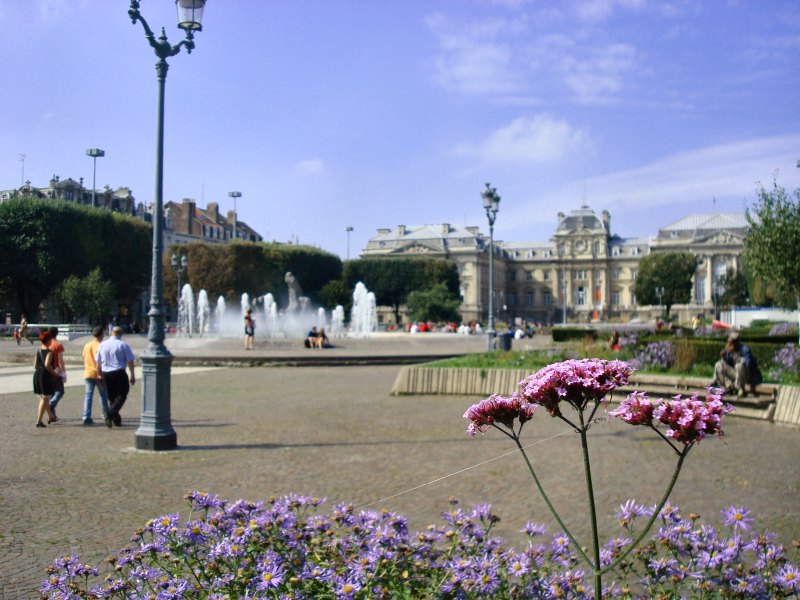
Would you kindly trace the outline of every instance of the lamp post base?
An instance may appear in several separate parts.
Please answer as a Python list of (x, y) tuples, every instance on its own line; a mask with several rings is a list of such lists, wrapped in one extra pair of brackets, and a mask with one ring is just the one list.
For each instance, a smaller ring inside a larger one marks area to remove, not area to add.
[(487, 330), (488, 351), (493, 351), (497, 349), (497, 332), (493, 328)]
[(170, 376), (172, 356), (163, 346), (156, 350), (149, 349), (140, 356), (142, 367), (142, 408), (139, 428), (136, 432), (135, 448), (142, 450), (171, 450), (177, 448), (177, 435), (171, 424), (171, 385)]

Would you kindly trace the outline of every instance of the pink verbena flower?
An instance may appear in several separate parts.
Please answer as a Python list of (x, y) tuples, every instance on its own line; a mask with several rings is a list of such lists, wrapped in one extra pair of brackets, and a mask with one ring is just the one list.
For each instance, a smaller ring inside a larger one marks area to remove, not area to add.
[(582, 410), (588, 402), (601, 400), (610, 392), (620, 386), (628, 384), (628, 378), (633, 371), (632, 367), (623, 361), (611, 361), (599, 359), (584, 359), (580, 360), (569, 360), (549, 365), (520, 382), (522, 397), (532, 403), (544, 406), (552, 417), (560, 414), (559, 404), (563, 399), (577, 409)]
[(645, 392), (632, 392), (626, 399), (622, 401), (617, 409), (609, 412), (610, 416), (618, 418), (632, 425), (648, 425), (652, 422), (654, 406), (647, 396)]
[(499, 423), (512, 430), (515, 419), (519, 419), (520, 425), (531, 419), (535, 411), (536, 407), (530, 404), (517, 393), (513, 393), (511, 397), (505, 397), (498, 395), (494, 395), (473, 405), (462, 415), (471, 422), (467, 430), (468, 435), (473, 436), (478, 432), (483, 432), (492, 424)]
[(697, 442), (708, 435), (718, 434), (722, 436), (721, 417), (735, 409), (729, 404), (722, 402), (722, 390), (714, 388), (708, 388), (706, 400), (700, 400), (699, 395), (696, 391), (691, 398), (682, 399), (679, 394), (669, 401), (660, 400), (653, 412), (653, 418), (671, 428), (665, 435), (685, 444)]

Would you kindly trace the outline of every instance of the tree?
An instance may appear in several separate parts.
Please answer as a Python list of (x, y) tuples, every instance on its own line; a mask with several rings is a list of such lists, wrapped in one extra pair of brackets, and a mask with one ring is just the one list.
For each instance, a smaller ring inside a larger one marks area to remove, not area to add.
[[(634, 291), (638, 304), (651, 305), (661, 304), (665, 306), (665, 316), (668, 320), (671, 308), (675, 304), (687, 303), (691, 300), (692, 278), (697, 266), (696, 257), (690, 253), (681, 253), (670, 252), (666, 253), (654, 253), (647, 256), (640, 261), (636, 280), (634, 286)], [(659, 289), (664, 290), (660, 297), (658, 293)]]
[(745, 262), (754, 275), (770, 285), (775, 290), (774, 299), (778, 305), (787, 308), (800, 308), (800, 211), (800, 188), (796, 189), (792, 195), (774, 181), (772, 190), (768, 191), (762, 186), (758, 191), (758, 201), (745, 213), (750, 228), (744, 243)]
[(318, 294), (318, 299), (322, 306), (329, 309), (334, 309), (337, 305), (341, 305), (347, 314), (349, 312), (353, 302), (353, 290), (347, 287), (346, 283), (339, 279), (335, 279), (328, 282), (321, 288)]
[(19, 310), (31, 316), (36, 315), (40, 305), (70, 274), (81, 278), (95, 268), (99, 268), (104, 276), (112, 281), (116, 290), (122, 297), (130, 299), (149, 283), (151, 248), (151, 228), (148, 224), (128, 216), (60, 201), (27, 197), (19, 197), (0, 204), (0, 296), (11, 299)]
[(744, 252), (745, 262), (754, 275), (771, 284), (775, 291), (774, 300), (786, 308), (800, 307), (800, 188), (794, 190), (793, 197), (783, 188), (774, 183), (772, 190), (768, 191), (762, 187), (758, 192), (758, 200), (753, 206), (747, 209), (746, 216), (750, 228), (744, 242)]
[(427, 290), (420, 290), (409, 293), (407, 304), (410, 318), (414, 321), (449, 322), (458, 322), (462, 319), (459, 311), (460, 299), (451, 293), (444, 283), (439, 283)]
[(723, 290), (720, 300), (720, 305), (725, 307), (738, 306), (745, 306), (749, 304), (749, 297), (748, 284), (744, 274), (737, 270), (733, 267), (729, 267), (724, 276), (720, 279), (719, 283)]
[(430, 289), (434, 285), (441, 283), (452, 293), (458, 295), (459, 279), (457, 267), (454, 262), (440, 259), (420, 258), (365, 258), (345, 262), (342, 277), (351, 290), (360, 280), (371, 291), (375, 293), (378, 304), (392, 307), (397, 324), (400, 322), (400, 307), (406, 303), (409, 294), (414, 291)]
[(113, 283), (103, 277), (99, 268), (95, 268), (85, 277), (70, 276), (59, 286), (56, 295), (64, 304), (74, 317), (87, 316), (92, 323), (99, 324), (103, 323), (115, 298), (115, 291)]

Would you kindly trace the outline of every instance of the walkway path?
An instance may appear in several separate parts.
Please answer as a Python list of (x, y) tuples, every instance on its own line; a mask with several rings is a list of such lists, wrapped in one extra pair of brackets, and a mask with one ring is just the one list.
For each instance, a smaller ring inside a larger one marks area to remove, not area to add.
[[(146, 454), (133, 449), (141, 389), (138, 382), (123, 412), (123, 428), (81, 427), (82, 389), (71, 386), (60, 406), (61, 422), (41, 431), (34, 428), (36, 399), (29, 391), (13, 391), (4, 384), (25, 374), (0, 375), (0, 598), (32, 598), (50, 560), (71, 551), (95, 563), (126, 544), (133, 531), (153, 516), (186, 509), (182, 497), (189, 490), (202, 489), (230, 499), (259, 499), (291, 492), (307, 493), (375, 508), (387, 508), (408, 515), (413, 530), (437, 521), (452, 494), (466, 505), (490, 501), (502, 517), (498, 532), (514, 542), (520, 542), (519, 530), (530, 517), (551, 524), (519, 457), (513, 454), (472, 469), (467, 468), (512, 451), (510, 443), (498, 433), (467, 439), (462, 413), (475, 398), (415, 396), (392, 397), (388, 394), (400, 367), (392, 366), (297, 368), (228, 368), (182, 372), (176, 368), (172, 379), (173, 423), (178, 434), (179, 451)], [(776, 530), (785, 544), (800, 536), (800, 447), (797, 430), (744, 420), (729, 420), (724, 439), (707, 439), (693, 452), (673, 495), (674, 502), (719, 524), (719, 510), (731, 504), (751, 507), (758, 527)], [(608, 534), (615, 530), (610, 516), (627, 497), (650, 503), (660, 494), (674, 460), (661, 442), (646, 431), (603, 422), (593, 429), (601, 520)], [(557, 421), (540, 414), (526, 432), (532, 456), (556, 502), (581, 536), (587, 532), (576, 437)], [(404, 336), (390, 342), (364, 342), (359, 352), (409, 351), (457, 342)], [(439, 481), (407, 493), (402, 493), (433, 480)]]

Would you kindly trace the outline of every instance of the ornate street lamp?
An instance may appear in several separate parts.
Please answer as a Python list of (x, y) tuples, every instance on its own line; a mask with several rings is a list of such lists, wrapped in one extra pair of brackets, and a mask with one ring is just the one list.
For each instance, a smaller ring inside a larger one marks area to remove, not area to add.
[(489, 351), (496, 350), (496, 335), (494, 317), (493, 298), (494, 294), (493, 265), (494, 252), (493, 247), (493, 229), (499, 207), (500, 197), (496, 192), (496, 188), (492, 188), (489, 183), (486, 183), (486, 187), (481, 194), (489, 225), (490, 232), (489, 253), (489, 289), (488, 312), (488, 325), (487, 329), (488, 347)]
[(237, 199), (242, 196), (241, 192), (237, 191), (232, 191), (228, 193), (229, 197), (233, 198), (234, 203), (233, 220), (233, 230), (232, 234), (234, 239), (238, 239), (237, 230), (237, 212), (236, 203)]
[(147, 349), (140, 356), (143, 374), (140, 426), (136, 432), (136, 448), (147, 450), (169, 450), (177, 447), (177, 435), (171, 424), (171, 387), (170, 376), (172, 356), (165, 346), (163, 291), (162, 240), (163, 220), (163, 171), (165, 82), (168, 69), (167, 58), (177, 55), (184, 46), (189, 54), (194, 48), (194, 31), (202, 31), (201, 21), (205, 0), (176, 0), (178, 15), (178, 27), (185, 30), (185, 39), (171, 47), (163, 28), (158, 39), (140, 13), (138, 0), (131, 0), (128, 14), (133, 24), (140, 22), (144, 29), (146, 38), (158, 58), (156, 65), (158, 84), (157, 137), (156, 150), (155, 199), (153, 210), (153, 240), (150, 307), (148, 314), (150, 318)]
[(92, 197), (92, 207), (96, 207), (96, 200), (95, 196), (96, 184), (96, 158), (105, 156), (105, 151), (101, 149), (97, 148), (91, 148), (86, 150), (86, 155), (93, 158), (93, 174)]

